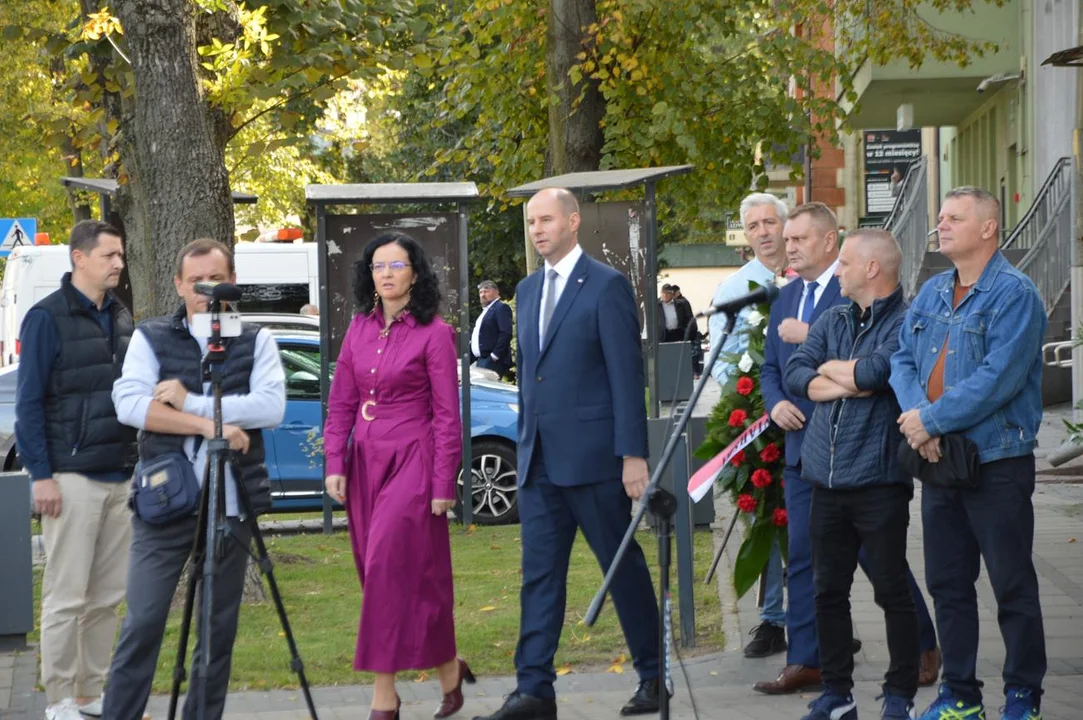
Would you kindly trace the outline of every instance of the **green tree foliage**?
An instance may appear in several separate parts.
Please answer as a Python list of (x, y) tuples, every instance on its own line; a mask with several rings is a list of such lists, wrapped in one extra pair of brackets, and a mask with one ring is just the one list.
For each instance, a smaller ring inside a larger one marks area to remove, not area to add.
[[(575, 85), (585, 77), (597, 81), (605, 101), (601, 168), (657, 166), (690, 163), (696, 166), (694, 174), (667, 182), (665, 189), (680, 225), (696, 220), (701, 209), (733, 205), (751, 186), (766, 187), (765, 163), (787, 167), (810, 137), (836, 138), (836, 123), (846, 118), (837, 98), (853, 99), (851, 76), (866, 56), (878, 62), (901, 57), (916, 66), (929, 56), (961, 63), (989, 48), (937, 32), (919, 13), (916, 0), (843, 0), (830, 4), (809, 0), (719, 2), (702, 0), (665, 4), (643, 0), (579, 0), (594, 4), (599, 22), (582, 29), (582, 48), (567, 80)], [(431, 115), (434, 132), (472, 118), (469, 129), (454, 145), (438, 151), (436, 163), (465, 163), (487, 179), (491, 192), (544, 176), (549, 106), (557, 100), (546, 85), (546, 6), (527, 0), (470, 0), (429, 43), (434, 47), (434, 67), (424, 70), (443, 91)], [(931, 0), (928, 8), (964, 12), (970, 3), (965, 0)], [(844, 53), (834, 54), (834, 39), (822, 29), (833, 25)], [(575, 113), (582, 94), (561, 111)]]
[[(308, 138), (327, 103), (352, 79), (378, 77), (389, 67), (405, 67), (416, 60), (415, 34), (425, 34), (434, 22), (419, 4), (408, 0), (338, 0), (332, 3), (311, 3), (300, 0), (257, 0), (246, 5), (229, 0), (119, 0), (109, 9), (102, 0), (50, 2), (56, 28), (5, 22), (3, 32), (9, 42), (31, 42), (49, 50), (56, 67), (53, 104), (73, 110), (63, 123), (41, 110), (29, 116), (53, 149), (68, 141), (78, 153), (100, 156), (102, 173), (120, 181), (117, 203), (128, 236), (137, 314), (155, 314), (167, 310), (174, 300), (169, 292), (157, 293), (155, 288), (167, 287), (172, 258), (183, 243), (201, 234), (232, 241), (233, 218), (224, 177), (226, 163), (255, 186), (243, 189), (280, 191), (292, 164), (296, 166), (293, 188), (301, 188), (303, 178), (322, 179), (319, 169), (301, 159), (309, 154)], [(181, 63), (191, 61), (192, 72), (154, 59), (163, 51)], [(282, 199), (267, 208), (275, 216), (286, 215)], [(174, 102), (165, 101), (161, 83), (172, 84)], [(177, 135), (183, 136), (192, 159), (187, 163)], [(285, 202), (300, 200), (296, 189)]]
[[(59, 182), (60, 176), (82, 174), (82, 155), (73, 149), (67, 131), (73, 118), (82, 112), (64, 102), (56, 86), (63, 72), (63, 59), (54, 58), (44, 40), (58, 31), (74, 16), (75, 8), (68, 0), (28, 0), (0, 4), (0, 36), (3, 40), (4, 62), (0, 64), (0, 95), (3, 99), (3, 110), (0, 114), (0, 217), (37, 217), (39, 231), (49, 233), (54, 242), (65, 239), (71, 223), (72, 211), (67, 194)], [(43, 129), (56, 135), (56, 143), (43, 143)]]

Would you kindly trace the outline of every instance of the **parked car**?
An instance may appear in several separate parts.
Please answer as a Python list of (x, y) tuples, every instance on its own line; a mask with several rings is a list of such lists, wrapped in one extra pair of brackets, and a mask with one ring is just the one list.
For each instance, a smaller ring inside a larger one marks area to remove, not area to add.
[(319, 332), (320, 326), (320, 321), (319, 317), (307, 315), (287, 313), (242, 313), (241, 318), (242, 322), (256, 324), (270, 329), (302, 330)]
[[(286, 375), (287, 407), (283, 424), (274, 430), (264, 431), (268, 467), (271, 474), (273, 511), (315, 510), (322, 507), (323, 471), (321, 456), (320, 355), (320, 335), (316, 332), (270, 329), (277, 343)], [(471, 374), (471, 423), (474, 520), (481, 524), (512, 523), (518, 521), (516, 451), (518, 396), (514, 387), (481, 377), (475, 369)], [(460, 471), (459, 484), (459, 500), (461, 504), (464, 482)]]

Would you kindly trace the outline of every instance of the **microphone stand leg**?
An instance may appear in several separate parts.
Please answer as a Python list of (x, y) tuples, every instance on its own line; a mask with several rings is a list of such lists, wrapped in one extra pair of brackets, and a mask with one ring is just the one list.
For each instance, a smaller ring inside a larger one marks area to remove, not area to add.
[(669, 653), (671, 644), (672, 625), (670, 609), (670, 582), (672, 521), (677, 509), (676, 497), (657, 485), (647, 500), (647, 508), (657, 519), (658, 556), (659, 568), (659, 680), (658, 684), (659, 700), (659, 716), (661, 720), (669, 720), (670, 712), (670, 697), (673, 690), (670, 670)]

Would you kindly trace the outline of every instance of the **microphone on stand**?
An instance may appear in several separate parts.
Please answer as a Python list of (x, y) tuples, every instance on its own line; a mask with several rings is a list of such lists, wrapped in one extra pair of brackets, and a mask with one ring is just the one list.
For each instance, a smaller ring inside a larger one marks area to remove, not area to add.
[(696, 314), (696, 317), (708, 317), (718, 313), (726, 313), (735, 312), (747, 306), (773, 302), (779, 296), (780, 290), (776, 285), (770, 283), (754, 290), (742, 296), (714, 305), (708, 309)]

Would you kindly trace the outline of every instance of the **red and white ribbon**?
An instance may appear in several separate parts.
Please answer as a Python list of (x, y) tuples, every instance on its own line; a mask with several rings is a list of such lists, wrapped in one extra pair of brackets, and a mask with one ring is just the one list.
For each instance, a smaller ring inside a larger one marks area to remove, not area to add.
[(767, 429), (770, 423), (769, 415), (765, 414), (749, 426), (728, 446), (696, 472), (689, 480), (688, 491), (695, 503), (704, 498), (726, 466), (736, 454), (752, 442)]

